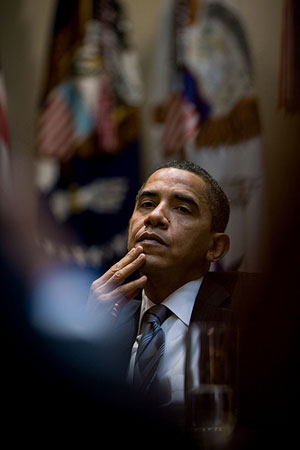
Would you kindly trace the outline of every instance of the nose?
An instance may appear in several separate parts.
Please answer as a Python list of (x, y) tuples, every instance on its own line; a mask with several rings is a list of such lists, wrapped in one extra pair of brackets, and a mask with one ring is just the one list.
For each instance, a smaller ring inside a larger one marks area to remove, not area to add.
[(167, 229), (169, 225), (169, 221), (167, 216), (166, 213), (166, 209), (163, 205), (159, 204), (160, 205), (157, 205), (155, 209), (151, 210), (147, 216), (145, 217), (144, 224), (147, 226), (158, 227), (163, 229)]

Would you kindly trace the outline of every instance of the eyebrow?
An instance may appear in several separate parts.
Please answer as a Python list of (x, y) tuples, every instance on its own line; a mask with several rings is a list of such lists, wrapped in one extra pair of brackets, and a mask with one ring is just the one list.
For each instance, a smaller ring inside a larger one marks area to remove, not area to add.
[(176, 193), (174, 197), (180, 200), (190, 204), (198, 209), (199, 209), (199, 206), (195, 200), (190, 195), (182, 193)]
[(147, 197), (149, 196), (150, 197), (154, 197), (159, 195), (157, 191), (146, 190), (142, 190), (144, 191), (139, 192), (137, 197), (139, 198), (147, 196)]
[(156, 191), (144, 190), (140, 190), (137, 195), (136, 198), (136, 204), (141, 198), (146, 197), (154, 197), (158, 196), (158, 193)]
[[(178, 192), (174, 194), (174, 198), (185, 202), (199, 209), (199, 206), (195, 200), (190, 195), (183, 193)], [(157, 191), (147, 190), (143, 190), (145, 191), (140, 192), (137, 197), (137, 201), (142, 198), (147, 197), (153, 198), (159, 196), (159, 194)]]

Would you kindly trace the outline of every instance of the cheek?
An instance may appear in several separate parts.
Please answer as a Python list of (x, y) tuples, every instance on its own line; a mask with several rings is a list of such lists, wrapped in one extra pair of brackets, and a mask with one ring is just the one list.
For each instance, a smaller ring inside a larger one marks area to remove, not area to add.
[(139, 221), (133, 218), (134, 219), (131, 219), (129, 223), (128, 236), (128, 245), (131, 246), (129, 245), (133, 246), (134, 244), (135, 236), (138, 230), (140, 229), (141, 225), (140, 223), (139, 225)]
[(190, 252), (191, 248), (195, 245), (194, 244), (195, 239), (193, 238), (194, 234), (192, 228), (188, 226), (182, 226), (182, 223), (181, 226), (177, 226), (173, 227), (171, 234), (172, 246), (171, 245), (172, 252), (183, 254)]
[(210, 237), (210, 233), (207, 232), (198, 228), (198, 226), (196, 230), (194, 227), (187, 227), (177, 233), (177, 237), (176, 242), (177, 251), (183, 254), (187, 254), (191, 255), (194, 254), (198, 254), (202, 256), (207, 250), (209, 246)]

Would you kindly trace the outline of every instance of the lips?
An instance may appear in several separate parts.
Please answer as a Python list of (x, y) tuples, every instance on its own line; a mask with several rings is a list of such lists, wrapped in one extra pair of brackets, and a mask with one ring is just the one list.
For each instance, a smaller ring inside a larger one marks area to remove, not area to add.
[(157, 234), (152, 232), (144, 232), (139, 238), (138, 236), (137, 242), (145, 242), (150, 241), (150, 243), (157, 243), (163, 245), (167, 245), (167, 241)]

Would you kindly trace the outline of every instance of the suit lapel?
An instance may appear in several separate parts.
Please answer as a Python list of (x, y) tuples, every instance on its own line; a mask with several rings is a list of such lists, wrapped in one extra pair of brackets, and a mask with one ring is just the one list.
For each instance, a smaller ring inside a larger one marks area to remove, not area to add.
[(218, 273), (210, 272), (205, 275), (197, 296), (192, 313), (191, 322), (203, 320), (210, 320), (215, 321), (219, 320), (224, 321), (230, 320), (232, 312), (230, 307), (231, 297), (231, 291), (218, 280)]
[(128, 365), (129, 364), (132, 347), (136, 336), (139, 320), (139, 315), (141, 304), (141, 300), (131, 300), (122, 310), (119, 317), (107, 339), (107, 351), (110, 355), (114, 355), (115, 368), (121, 380), (125, 380), (127, 375)]
[(132, 299), (134, 300), (129, 301), (122, 311), (118, 320), (117, 329), (118, 331), (126, 341), (131, 350), (131, 348), (137, 335), (141, 304), (141, 300), (137, 299)]

